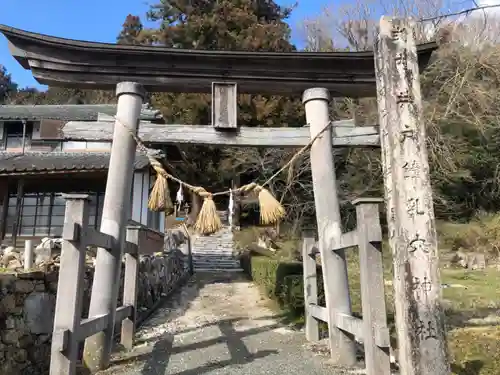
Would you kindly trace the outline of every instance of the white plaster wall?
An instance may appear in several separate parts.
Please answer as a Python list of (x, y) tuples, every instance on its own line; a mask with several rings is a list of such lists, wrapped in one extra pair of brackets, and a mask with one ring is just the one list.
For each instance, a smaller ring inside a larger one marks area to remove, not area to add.
[(132, 195), (132, 206), (131, 219), (142, 224), (160, 232), (164, 232), (164, 214), (161, 212), (155, 212), (148, 210), (149, 193), (154, 183), (154, 178), (148, 169), (144, 171), (138, 171), (134, 173)]

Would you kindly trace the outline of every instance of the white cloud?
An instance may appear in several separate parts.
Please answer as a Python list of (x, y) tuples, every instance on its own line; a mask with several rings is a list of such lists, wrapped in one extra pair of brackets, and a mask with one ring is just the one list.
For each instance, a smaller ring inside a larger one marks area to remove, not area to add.
[(478, 10), (474, 12), (473, 11), (473, 15), (478, 16), (484, 15), (486, 13), (488, 15), (493, 15), (497, 16), (500, 15), (500, 0), (478, 0), (477, 3), (478, 7), (491, 6), (499, 5), (499, 7), (490, 8), (486, 9)]

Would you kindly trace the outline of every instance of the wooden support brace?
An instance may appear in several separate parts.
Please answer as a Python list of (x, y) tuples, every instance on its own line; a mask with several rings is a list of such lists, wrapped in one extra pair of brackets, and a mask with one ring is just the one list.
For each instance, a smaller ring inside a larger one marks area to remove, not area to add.
[[(71, 332), (70, 331), (66, 329), (61, 329), (63, 330), (54, 330), (51, 340), (51, 351), (54, 352), (58, 352), (62, 353), (66, 351), (68, 349)], [(52, 364), (51, 367), (52, 369)]]
[(390, 359), (388, 341), (389, 341), (386, 312), (381, 241), (382, 235), (379, 213), (379, 206), (384, 199), (372, 198), (356, 199), (353, 204), (356, 208), (357, 225), (360, 271), (363, 320), (360, 324), (363, 334), (367, 375), (390, 375)]
[(127, 241), (126, 243), (125, 241), (125, 245), (124, 252), (126, 254), (137, 254), (138, 252), (138, 246), (135, 244), (131, 243)]
[(188, 232), (187, 235), (187, 244), (186, 244), (188, 251), (188, 263), (189, 273), (190, 275), (194, 275), (194, 266), (192, 250), (192, 244), (191, 237)]
[(21, 217), (21, 211), (24, 193), (24, 188), (25, 182), (23, 177), (20, 177), (17, 184), (16, 204), (15, 209), (15, 217), (12, 230), (12, 245), (16, 248), (17, 238), (18, 234), (21, 222), (20, 223)]
[(215, 129), (220, 130), (237, 129), (237, 117), (238, 113), (237, 108), (237, 83), (221, 82), (212, 82), (212, 125)]
[[(110, 317), (109, 314), (92, 317), (82, 320), (76, 334), (76, 338), (78, 342), (80, 342), (93, 335), (106, 329), (109, 324)], [(116, 313), (115, 322), (121, 322), (125, 319), (129, 318), (133, 312), (133, 307), (130, 305), (124, 305), (116, 308)]]
[(87, 227), (85, 235), (86, 243), (87, 246), (95, 246), (101, 248), (107, 249), (107, 250), (111, 249), (112, 245), (113, 238), (109, 234), (103, 233), (91, 227)]
[(320, 254), (318, 242), (316, 241), (310, 249), (309, 256), (311, 257), (315, 257), (319, 254)]
[(331, 235), (331, 240), (330, 238), (331, 243), (330, 248), (334, 251), (340, 251), (344, 250), (348, 248), (354, 247), (358, 245), (358, 240), (357, 233), (356, 230), (341, 234), (340, 237), (333, 235)]
[[(126, 349), (131, 350), (133, 345), (137, 315), (138, 280), (139, 266), (138, 251), (134, 253), (125, 253), (125, 260), (124, 284), (123, 293), (123, 305), (131, 305), (131, 311), (128, 317), (121, 322), (121, 343)], [(139, 246), (140, 230), (138, 227), (128, 227), (126, 236), (127, 242), (134, 246), (137, 250)]]
[(319, 341), (319, 325), (317, 319), (315, 318), (311, 306), (318, 304), (317, 277), (317, 269), (316, 256), (312, 255), (313, 248), (316, 242), (311, 232), (303, 234), (303, 246), (302, 250), (303, 262), (303, 280), (304, 292), (305, 314), (305, 327), (306, 339), (309, 341)]
[(351, 315), (339, 312), (333, 311), (332, 313), (334, 316), (335, 323), (338, 328), (355, 336), (362, 339), (364, 338), (366, 334), (364, 331), (363, 319), (358, 318)]
[[(8, 214), (9, 198), (9, 177), (0, 178), (0, 197), (1, 201), (0, 218), (0, 242), (4, 240), (6, 232), (7, 218)], [(0, 126), (0, 135), (3, 131), (2, 124)], [(0, 138), (1, 141), (1, 135)]]
[(86, 228), (88, 223), (88, 195), (63, 195), (66, 199), (66, 207), (63, 232), (65, 238), (71, 238), (71, 240), (64, 240), (62, 244), (58, 288), (53, 331), (54, 337), (51, 348), (50, 375), (74, 375), (76, 371), (76, 364), (79, 352), (79, 347), (76, 333), (79, 328), (82, 312), (83, 282), (85, 263), (85, 251), (84, 240), (75, 234), (75, 228)]
[(328, 322), (328, 311), (326, 307), (315, 305), (317, 304), (309, 304), (308, 306), (310, 313), (311, 316), (315, 319), (316, 319), (320, 320), (324, 322)]

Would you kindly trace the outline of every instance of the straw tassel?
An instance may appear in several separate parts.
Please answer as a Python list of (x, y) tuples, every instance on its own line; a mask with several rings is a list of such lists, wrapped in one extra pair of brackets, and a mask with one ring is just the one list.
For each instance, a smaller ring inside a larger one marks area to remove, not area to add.
[(211, 194), (207, 192), (202, 188), (198, 187), (193, 191), (204, 198), (202, 206), (197, 218), (194, 228), (197, 231), (201, 234), (206, 235), (211, 234), (216, 232), (222, 228), (222, 223), (216, 209), (215, 203)]
[(282, 205), (279, 203), (269, 191), (261, 186), (256, 185), (255, 190), (258, 194), (259, 205), (260, 213), (260, 220), (261, 224), (266, 225), (277, 224), (280, 220), (284, 218), (286, 212)]
[(168, 186), (168, 182), (163, 169), (161, 163), (154, 159), (150, 158), (150, 163), (153, 168), (157, 173), (155, 183), (151, 191), (150, 196), (148, 203), (148, 208), (153, 211), (164, 211), (168, 216), (173, 212), (174, 208), (170, 195), (170, 191)]

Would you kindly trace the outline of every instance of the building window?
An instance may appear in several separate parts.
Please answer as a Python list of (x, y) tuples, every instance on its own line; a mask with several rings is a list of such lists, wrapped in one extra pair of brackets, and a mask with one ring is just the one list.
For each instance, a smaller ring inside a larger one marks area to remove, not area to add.
[[(29, 236), (40, 237), (44, 236), (53, 237), (61, 237), (64, 223), (65, 207), (66, 201), (59, 193), (41, 193), (39, 194), (27, 194), (23, 197), (18, 232), (18, 236)], [(102, 212), (104, 193), (89, 193), (90, 197), (89, 210), (89, 226), (97, 229), (100, 223)], [(16, 196), (10, 196), (9, 201), (7, 223), (7, 233), (12, 234), (13, 229), (16, 216)]]
[[(4, 149), (23, 149), (23, 131), (24, 126), (22, 121), (18, 121), (14, 122), (4, 122)], [(29, 121), (26, 125), (26, 132), (25, 136), (24, 147), (27, 148), (30, 146), (31, 136), (32, 136), (33, 124)]]

